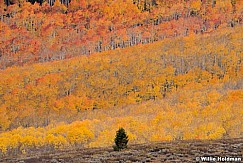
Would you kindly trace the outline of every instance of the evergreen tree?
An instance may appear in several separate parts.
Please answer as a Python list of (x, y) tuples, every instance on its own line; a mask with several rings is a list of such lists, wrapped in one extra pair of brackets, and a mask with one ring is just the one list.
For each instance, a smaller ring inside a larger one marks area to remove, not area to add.
[(120, 129), (116, 132), (116, 136), (114, 140), (115, 144), (115, 146), (113, 146), (114, 150), (117, 151), (121, 151), (119, 150), (127, 148), (127, 144), (129, 140), (127, 135), (124, 129), (122, 128), (118, 128)]

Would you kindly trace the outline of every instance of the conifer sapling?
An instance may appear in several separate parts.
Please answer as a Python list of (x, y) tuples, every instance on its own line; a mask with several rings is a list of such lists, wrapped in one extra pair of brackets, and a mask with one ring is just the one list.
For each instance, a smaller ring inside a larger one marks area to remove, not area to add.
[(115, 151), (119, 151), (123, 149), (127, 148), (127, 144), (129, 140), (127, 135), (124, 129), (122, 128), (118, 128), (120, 129), (116, 132), (116, 136), (114, 140), (115, 144), (115, 146), (113, 146), (113, 147)]

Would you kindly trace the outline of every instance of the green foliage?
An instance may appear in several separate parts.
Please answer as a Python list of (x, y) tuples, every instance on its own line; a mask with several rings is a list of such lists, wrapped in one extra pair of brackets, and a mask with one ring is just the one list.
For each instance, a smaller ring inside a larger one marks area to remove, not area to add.
[(127, 144), (129, 140), (127, 135), (124, 129), (122, 128), (121, 128), (116, 132), (116, 136), (114, 140), (114, 141), (116, 145), (114, 147), (113, 145), (113, 149), (116, 151), (119, 151), (123, 149), (127, 148)]

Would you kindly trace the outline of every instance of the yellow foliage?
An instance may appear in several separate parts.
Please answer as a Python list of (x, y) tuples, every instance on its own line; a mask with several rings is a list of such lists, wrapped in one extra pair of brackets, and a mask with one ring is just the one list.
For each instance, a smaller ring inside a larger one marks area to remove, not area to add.
[(30, 147), (34, 147), (35, 144), (37, 144), (36, 138), (32, 136), (23, 136), (25, 137), (21, 137), (20, 142), (24, 148), (26, 146), (32, 148)]
[(53, 146), (55, 149), (60, 149), (64, 148), (67, 144), (67, 140), (62, 136), (58, 135), (59, 136), (55, 136), (51, 134), (48, 134), (45, 138), (46, 144)]
[(1, 152), (5, 154), (7, 152), (8, 146), (8, 142), (11, 141), (7, 138), (1, 138), (0, 136), (0, 148)]
[[(124, 55), (122, 50), (109, 52), (95, 56), (85, 57), (63, 62), (48, 63), (44, 66), (40, 64), (18, 68), (13, 67), (0, 72), (1, 76), (0, 85), (0, 152), (5, 153), (9, 150), (22, 150), (22, 153), (27, 153), (29, 149), (49, 146), (55, 149), (78, 146), (96, 147), (112, 145), (114, 141), (115, 131), (120, 127), (125, 127), (131, 143), (144, 143), (150, 141), (164, 141), (178, 139), (220, 139), (226, 132), (231, 137), (239, 137), (243, 131), (242, 119), (243, 115), (242, 106), (243, 91), (239, 89), (242, 71), (235, 72), (237, 68), (236, 64), (241, 57), (238, 52), (226, 53), (224, 43), (220, 44), (218, 51), (208, 38), (193, 36), (184, 39), (178, 39), (169, 44), (165, 41), (158, 43), (153, 47), (149, 47), (138, 49), (127, 49)], [(40, 125), (50, 119), (50, 126), (37, 128), (32, 127), (26, 128), (19, 127), (10, 131), (5, 131), (10, 127), (19, 124)], [(218, 63), (222, 58), (221, 66), (213, 66), (208, 63), (198, 63), (201, 58), (209, 61), (215, 56), (209, 56), (214, 53)], [(183, 40), (187, 48), (182, 52), (173, 44), (181, 44)], [(236, 35), (231, 30), (230, 37), (238, 39), (233, 40), (232, 44), (241, 37)], [(158, 53), (148, 53), (146, 48), (155, 49)], [(169, 65), (167, 60), (181, 63), (173, 65)], [(86, 118), (90, 120), (77, 121), (69, 124), (66, 123)], [(223, 80), (219, 79), (217, 75), (225, 75)], [(158, 50), (167, 49), (164, 55)], [(224, 37), (225, 33), (213, 38)], [(241, 50), (240, 46), (236, 44), (237, 51)], [(65, 119), (58, 118), (65, 114)], [(183, 66), (182, 59), (187, 63)], [(195, 9), (199, 5), (194, 3)], [(25, 73), (25, 77), (19, 75)], [(59, 124), (60, 120), (65, 122)], [(178, 74), (178, 70), (183, 72)], [(176, 92), (170, 91), (176, 89)], [(199, 41), (201, 45), (197, 45)]]
[(0, 128), (2, 128), (2, 130), (6, 130), (9, 126), (11, 123), (11, 122), (8, 118), (6, 106), (2, 105), (2, 107), (0, 104)]
[(211, 91), (210, 94), (209, 92), (207, 96), (207, 100), (209, 103), (213, 103), (216, 102), (217, 99), (218, 101), (221, 95), (215, 90)]
[(115, 131), (105, 130), (101, 132), (100, 132), (99, 136), (96, 138), (94, 142), (90, 143), (90, 147), (102, 147), (106, 146), (110, 145), (109, 146), (113, 144), (114, 139)]
[(193, 0), (195, 1), (191, 2), (191, 5), (190, 5), (193, 10), (198, 11), (200, 10), (201, 5), (201, 1), (199, 0)]
[(89, 130), (85, 127), (81, 127), (77, 128), (71, 128), (67, 133), (67, 137), (68, 141), (72, 144), (83, 144), (87, 143), (94, 138), (94, 134)]
[(219, 139), (223, 137), (223, 133), (224, 135), (225, 133), (226, 132), (224, 128), (219, 126), (219, 127), (216, 128), (212, 131), (213, 132), (208, 135), (208, 139)]

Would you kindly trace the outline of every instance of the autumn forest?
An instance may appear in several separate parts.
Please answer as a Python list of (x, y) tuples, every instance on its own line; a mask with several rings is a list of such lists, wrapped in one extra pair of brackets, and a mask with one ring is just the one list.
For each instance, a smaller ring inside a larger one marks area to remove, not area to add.
[(243, 69), (242, 65), (243, 53), (243, 1), (237, 0), (87, 0), (0, 0), (0, 157), (33, 154), (37, 151), (41, 152), (88, 147), (103, 147), (112, 145), (116, 131), (120, 127), (125, 128), (131, 144), (161, 141), (238, 138), (243, 136)]

